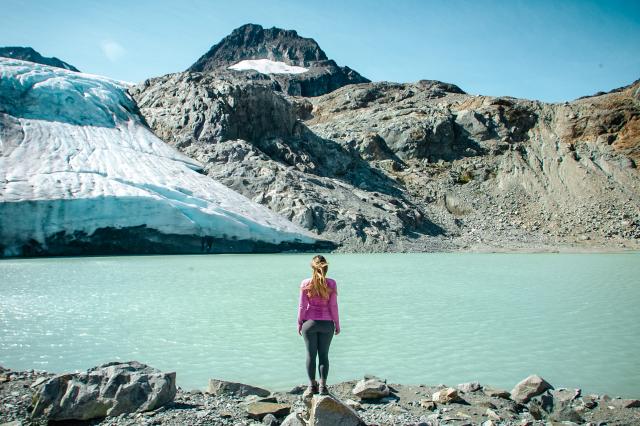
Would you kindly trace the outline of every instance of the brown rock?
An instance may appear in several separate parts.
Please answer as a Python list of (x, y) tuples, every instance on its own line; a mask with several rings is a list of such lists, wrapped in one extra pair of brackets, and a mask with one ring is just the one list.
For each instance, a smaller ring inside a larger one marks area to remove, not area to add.
[(509, 399), (510, 398), (510, 394), (508, 391), (500, 389), (490, 388), (484, 387), (483, 391), (487, 396), (492, 397), (505, 399)]
[(332, 426), (336, 425), (349, 426), (365, 426), (365, 422), (361, 419), (353, 409), (340, 401), (329, 395), (323, 395), (319, 396), (314, 396), (311, 405), (310, 414), (308, 426)]
[(289, 414), (291, 410), (291, 406), (287, 404), (268, 402), (254, 402), (247, 405), (246, 409), (249, 417), (256, 419), (261, 420), (268, 414), (272, 414), (276, 417), (281, 417), (285, 416)]
[(515, 401), (521, 403), (526, 403), (533, 397), (541, 394), (548, 390), (553, 389), (553, 387), (541, 377), (536, 375), (531, 375), (526, 378), (517, 384), (511, 392), (511, 398)]
[(432, 396), (432, 401), (438, 403), (446, 404), (448, 403), (455, 402), (459, 399), (458, 390), (449, 387), (436, 392)]
[(352, 392), (353, 394), (357, 396), (361, 399), (377, 399), (382, 398), (389, 395), (390, 391), (387, 385), (379, 380), (375, 379), (363, 379), (357, 383)]
[(434, 411), (437, 407), (436, 403), (429, 399), (424, 399), (420, 400), (420, 406), (430, 411)]

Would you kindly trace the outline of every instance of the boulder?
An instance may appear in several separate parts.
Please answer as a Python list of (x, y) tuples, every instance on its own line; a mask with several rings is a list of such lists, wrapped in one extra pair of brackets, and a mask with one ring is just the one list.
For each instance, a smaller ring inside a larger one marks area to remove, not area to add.
[(245, 384), (215, 379), (210, 379), (209, 382), (207, 392), (217, 396), (226, 395), (244, 396), (253, 395), (264, 397), (268, 396), (271, 392), (265, 389)]
[(465, 393), (469, 393), (478, 391), (478, 390), (482, 389), (482, 386), (478, 383), (480, 382), (468, 382), (466, 383), (458, 384), (457, 389)]
[(419, 402), (420, 407), (421, 407), (430, 411), (435, 411), (437, 407), (436, 404), (436, 403), (429, 399), (421, 399)]
[(289, 404), (285, 404), (272, 402), (254, 402), (247, 405), (246, 408), (248, 416), (255, 419), (262, 420), (266, 415), (271, 414), (276, 417), (283, 417), (289, 414), (291, 410), (291, 406)]
[(263, 417), (262, 422), (263, 424), (271, 426), (277, 426), (279, 423), (276, 417), (272, 414), (268, 414)]
[(135, 361), (128, 362), (113, 362), (92, 368), (84, 372), (56, 375), (41, 385), (34, 394), (32, 417), (44, 417), (50, 420), (85, 420), (110, 416), (117, 416), (124, 413), (140, 412), (153, 410), (173, 400), (176, 394), (176, 372), (166, 373)]
[(445, 404), (458, 401), (459, 399), (458, 391), (453, 388), (449, 387), (444, 389), (443, 389), (433, 393), (432, 398), (432, 402), (438, 403)]
[(357, 396), (361, 399), (379, 399), (389, 395), (390, 391), (387, 384), (377, 379), (363, 379), (357, 383), (352, 391), (353, 394)]
[(282, 421), (281, 426), (306, 426), (306, 424), (302, 419), (299, 413), (296, 412), (292, 412)]
[(570, 389), (562, 388), (555, 390), (551, 391), (551, 395), (553, 396), (554, 400), (561, 402), (572, 401), (581, 396), (581, 389)]
[(335, 425), (350, 426), (363, 426), (366, 424), (357, 414), (352, 408), (333, 397), (329, 395), (317, 395), (312, 398), (308, 426), (331, 426)]
[(550, 420), (560, 422), (572, 422), (580, 424), (584, 423), (585, 421), (579, 413), (568, 403), (564, 403), (561, 407), (556, 408), (556, 409), (549, 417)]
[(531, 375), (526, 378), (517, 384), (511, 392), (511, 398), (515, 401), (521, 403), (526, 403), (533, 397), (541, 394), (548, 390), (554, 389), (552, 385), (551, 385), (538, 375)]

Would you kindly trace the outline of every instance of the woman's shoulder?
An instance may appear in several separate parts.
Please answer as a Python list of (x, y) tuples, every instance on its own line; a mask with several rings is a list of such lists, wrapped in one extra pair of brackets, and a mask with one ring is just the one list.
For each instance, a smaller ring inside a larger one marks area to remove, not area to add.
[(303, 288), (308, 285), (311, 280), (310, 278), (307, 278), (303, 280), (302, 281), (300, 285), (300, 288)]
[(328, 287), (333, 288), (337, 288), (337, 284), (335, 280), (331, 278), (327, 278), (326, 280)]

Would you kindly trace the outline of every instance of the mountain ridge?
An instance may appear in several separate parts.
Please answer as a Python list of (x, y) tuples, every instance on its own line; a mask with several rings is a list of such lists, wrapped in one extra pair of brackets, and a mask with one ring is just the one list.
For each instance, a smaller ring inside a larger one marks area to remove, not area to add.
[(8, 46), (6, 47), (0, 47), (0, 57), (4, 57), (22, 60), (69, 70), (76, 72), (80, 72), (77, 68), (55, 57), (45, 57), (31, 47)]

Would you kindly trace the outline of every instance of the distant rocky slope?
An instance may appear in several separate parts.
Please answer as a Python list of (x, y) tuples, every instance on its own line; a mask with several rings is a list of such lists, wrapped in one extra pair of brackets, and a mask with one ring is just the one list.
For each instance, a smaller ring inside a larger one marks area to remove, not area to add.
[(135, 253), (258, 252), (312, 248), (317, 241), (317, 237), (199, 172), (202, 166), (161, 141), (145, 126), (132, 99), (121, 84), (112, 80), (19, 60), (0, 58), (0, 211), (0, 256)]
[(234, 30), (231, 34), (214, 46), (186, 71), (195, 72), (244, 74), (252, 78), (253, 71), (228, 71), (230, 67), (244, 60), (263, 59), (308, 68), (306, 72), (295, 75), (284, 73), (270, 75), (269, 78), (275, 82), (277, 89), (289, 95), (312, 96), (322, 95), (348, 84), (370, 82), (355, 71), (345, 66), (341, 67), (327, 57), (325, 53), (313, 39), (300, 37), (296, 31), (275, 28), (265, 29), (259, 25), (248, 24)]
[(65, 69), (76, 72), (80, 72), (77, 68), (55, 57), (44, 57), (39, 53), (30, 47), (0, 47), (0, 57), (3, 57), (23, 60)]
[(549, 249), (591, 247), (607, 248), (640, 247), (640, 177), (636, 165), (640, 158), (640, 82), (610, 93), (556, 105), (512, 98), (469, 95), (455, 85), (429, 80), (403, 84), (382, 82), (349, 84), (318, 97), (288, 96), (271, 76), (255, 73), (250, 76), (217, 70), (241, 58), (267, 57), (303, 66), (325, 57), (315, 42), (307, 40), (283, 50), (255, 48), (263, 38), (275, 40), (290, 32), (245, 26), (239, 29), (204, 56), (189, 71), (148, 80), (131, 91), (150, 127), (163, 139), (204, 164), (205, 173), (312, 231), (341, 244), (343, 250), (358, 251)]

